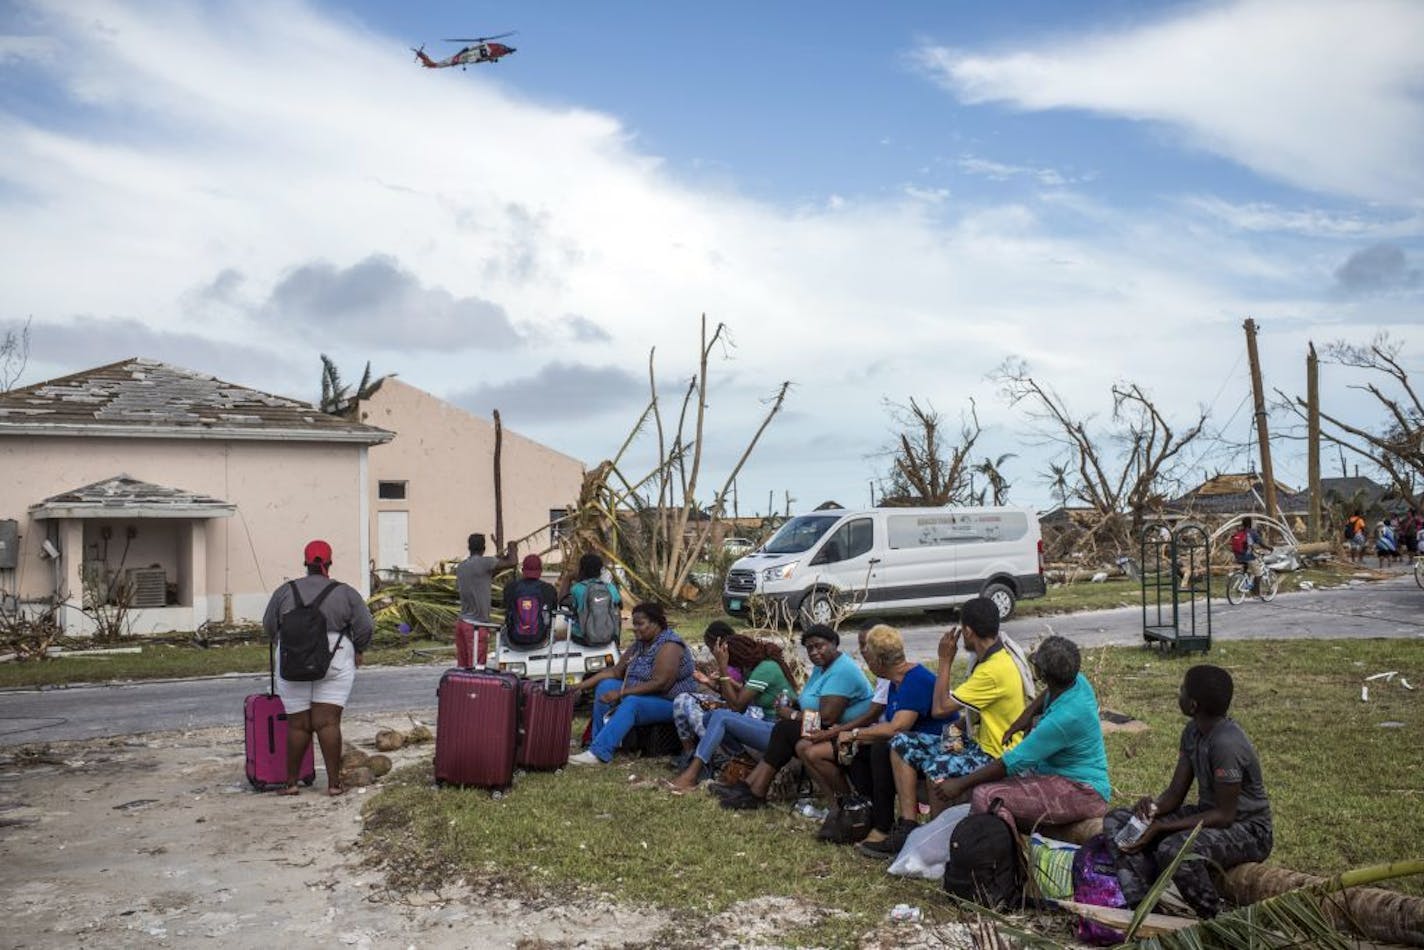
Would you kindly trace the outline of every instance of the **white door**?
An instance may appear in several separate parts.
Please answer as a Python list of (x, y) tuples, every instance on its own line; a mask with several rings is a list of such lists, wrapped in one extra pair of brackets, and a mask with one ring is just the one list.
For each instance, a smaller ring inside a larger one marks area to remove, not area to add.
[(404, 568), (408, 567), (409, 555), (409, 516), (407, 511), (378, 511), (377, 515), (378, 523), (378, 569)]

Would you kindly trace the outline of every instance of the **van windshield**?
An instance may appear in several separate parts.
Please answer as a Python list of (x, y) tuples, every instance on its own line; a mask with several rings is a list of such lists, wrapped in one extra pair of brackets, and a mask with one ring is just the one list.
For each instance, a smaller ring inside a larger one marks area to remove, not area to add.
[(785, 523), (762, 549), (763, 554), (790, 554), (808, 551), (833, 526), (840, 520), (841, 515), (808, 515), (796, 517)]

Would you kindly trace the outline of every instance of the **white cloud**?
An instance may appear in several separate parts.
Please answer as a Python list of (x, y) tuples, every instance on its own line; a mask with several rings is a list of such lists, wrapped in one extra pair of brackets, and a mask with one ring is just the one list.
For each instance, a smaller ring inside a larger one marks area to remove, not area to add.
[(965, 103), (1003, 102), (1024, 110), (1081, 109), (1124, 118), (1160, 122), (1183, 132), (1192, 143), (1277, 179), (1312, 190), (1416, 206), (1424, 205), (1424, 60), (1418, 41), (1424, 34), (1424, 5), (1410, 0), (1360, 0), (1346, 5), (1330, 0), (1243, 0), (1192, 7), (1153, 23), (1107, 32), (1084, 32), (997, 53), (978, 53), (928, 45), (919, 51), (918, 62)]
[[(55, 347), (78, 316), (139, 316), (154, 342), (184, 333), (215, 341), (212, 353), (182, 339), (198, 368), (242, 383), (263, 349), (317, 373), (317, 351), (442, 394), (516, 401), (535, 408), (520, 424), (526, 433), (588, 460), (606, 456), (624, 431), (611, 413), (638, 402), (628, 381), (644, 379), (648, 349), (657, 346), (659, 379), (685, 378), (696, 364), (698, 314), (730, 323), (738, 346), (713, 367), (709, 470), (731, 465), (778, 381), (799, 384), (741, 485), (747, 495), (788, 488), (807, 499), (857, 494), (867, 475), (864, 457), (886, 441), (881, 398), (924, 397), (952, 416), (974, 395), (982, 418), (1012, 439), (1013, 418), (982, 377), (1006, 356), (1024, 356), (1080, 406), (1102, 405), (1113, 378), (1150, 375), (1165, 404), (1187, 413), (1201, 394), (1201, 372), (1238, 349), (1240, 316), (1292, 320), (1291, 344), (1315, 326), (1365, 313), (1362, 303), (1313, 299), (1298, 289), (1340, 264), (1341, 254), (1312, 267), (1191, 219), (1190, 229), (1168, 214), (1132, 218), (1060, 187), (1010, 204), (965, 203), (928, 188), (889, 188), (884, 198), (830, 195), (792, 211), (680, 179), (611, 115), (529, 101), (502, 85), (515, 69), (434, 72), (413, 67), (399, 40), (376, 36), (287, 0), (213, 4), (68, 0), (38, 11), (44, 33), (68, 52), (63, 63), (25, 62), (84, 109), (30, 118), (0, 113), (0, 315), (34, 315), (35, 363), (73, 371), (93, 361)], [(502, 314), (527, 343), (491, 356), (460, 348), (466, 320)], [(557, 389), (573, 381), (606, 399), (598, 426), (573, 419)], [(310, 321), (335, 299), (350, 321), (326, 320), (315, 337), (294, 321), (293, 300)], [(1371, 301), (1371, 320), (1403, 320), (1403, 303)], [(223, 340), (243, 343), (241, 363), (225, 362)], [(822, 446), (813, 466), (787, 446)], [(301, 293), (291, 294), (294, 269), (307, 268)], [(1046, 222), (1066, 219), (1078, 226), (1068, 235)], [(387, 278), (362, 285), (366, 270)]]
[(1211, 195), (1197, 195), (1182, 199), (1183, 206), (1210, 216), (1237, 229), (1255, 232), (1284, 232), (1316, 237), (1356, 238), (1360, 237), (1395, 238), (1424, 234), (1424, 214), (1385, 214), (1360, 211), (1333, 211), (1317, 208), (1288, 208), (1267, 202), (1230, 202)]
[(1009, 164), (971, 155), (963, 155), (957, 162), (957, 167), (966, 174), (979, 176), (996, 181), (1006, 181), (1019, 177), (1027, 177), (1046, 187), (1059, 187), (1074, 181), (1055, 169), (1035, 166)]

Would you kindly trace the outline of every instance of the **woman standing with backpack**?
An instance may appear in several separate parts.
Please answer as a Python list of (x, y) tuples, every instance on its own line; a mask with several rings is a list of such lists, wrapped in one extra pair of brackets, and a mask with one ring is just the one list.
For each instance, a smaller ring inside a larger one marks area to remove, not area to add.
[(333, 555), (329, 543), (314, 539), (304, 548), (305, 577), (285, 583), (273, 593), (262, 622), (267, 636), (275, 641), (280, 662), (276, 685), (288, 717), (287, 756), (287, 781), (280, 794), (296, 796), (299, 769), (314, 734), (318, 740), (327, 775), (327, 795), (336, 796), (345, 792), (339, 777), (342, 752), (341, 717), (354, 683), (355, 671), (373, 636), (374, 622), (364, 599), (351, 586), (328, 578)]

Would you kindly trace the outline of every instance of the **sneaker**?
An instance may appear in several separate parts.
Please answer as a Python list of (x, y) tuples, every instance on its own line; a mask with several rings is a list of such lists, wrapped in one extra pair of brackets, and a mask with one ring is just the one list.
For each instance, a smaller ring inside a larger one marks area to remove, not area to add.
[(606, 764), (590, 751), (586, 751), (570, 756), (568, 764), (585, 766), (592, 765), (599, 765)]
[(748, 789), (742, 792), (724, 797), (721, 802), (721, 807), (732, 810), (752, 810), (761, 808), (767, 805), (766, 799), (755, 795)]

